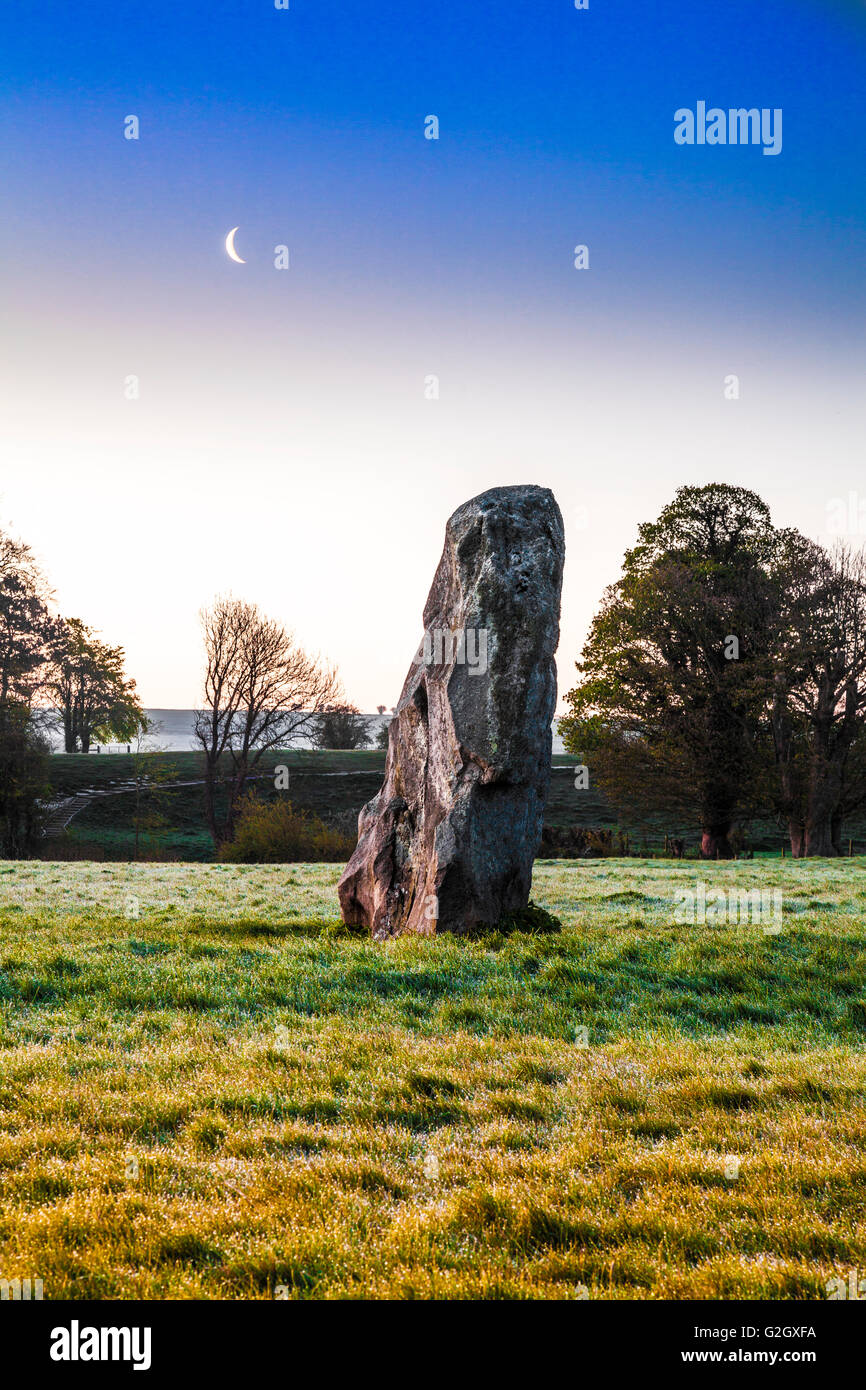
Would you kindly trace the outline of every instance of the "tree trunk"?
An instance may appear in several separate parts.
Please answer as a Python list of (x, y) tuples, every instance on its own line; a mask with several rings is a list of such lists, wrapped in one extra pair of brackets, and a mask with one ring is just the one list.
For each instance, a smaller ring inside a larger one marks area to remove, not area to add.
[(239, 804), (244, 794), (248, 773), (246, 758), (238, 759), (228, 792), (229, 802), (226, 816), (225, 831), (224, 839), (229, 842), (234, 839), (235, 831), (235, 823)]
[(831, 821), (829, 816), (822, 816), (816, 821), (810, 820), (807, 824), (806, 829), (805, 852), (806, 856), (837, 857), (837, 852), (833, 843)]
[(831, 838), (834, 854), (841, 857), (844, 853), (843, 844), (843, 832), (844, 816), (842, 812), (837, 809), (831, 817)]
[(793, 858), (800, 858), (804, 856), (805, 850), (805, 828), (802, 822), (793, 818), (789, 820), (789, 835), (791, 850), (791, 854)]
[(723, 823), (705, 827), (702, 832), (701, 851), (702, 857), (706, 859), (729, 859), (734, 856), (728, 838), (731, 827), (730, 823)]
[(216, 811), (216, 777), (212, 766), (206, 766), (204, 793), (206, 821), (217, 852), (225, 839), (217, 822)]
[(832, 828), (833, 816), (837, 815), (841, 796), (841, 773), (838, 760), (832, 756), (829, 746), (829, 738), (825, 729), (818, 727), (816, 731), (815, 741), (817, 745), (810, 770), (806, 824), (806, 840), (805, 855), (810, 856), (835, 857)]

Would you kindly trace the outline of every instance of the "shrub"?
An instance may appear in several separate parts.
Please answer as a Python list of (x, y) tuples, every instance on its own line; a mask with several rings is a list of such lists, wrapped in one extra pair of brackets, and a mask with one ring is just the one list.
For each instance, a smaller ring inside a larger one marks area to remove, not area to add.
[(615, 836), (611, 829), (571, 826), (567, 827), (544, 825), (538, 857), (549, 858), (585, 858), (620, 857), (628, 854), (628, 841), (621, 831)]
[(250, 795), (241, 804), (234, 840), (220, 847), (219, 859), (224, 862), (246, 863), (341, 862), (349, 858), (355, 847), (355, 839), (338, 828), (329, 826), (316, 816), (295, 810), (289, 801), (262, 802)]
[(371, 742), (370, 726), (372, 721), (362, 715), (352, 706), (342, 706), (321, 714), (313, 721), (311, 729), (313, 743), (316, 748), (324, 750), (352, 750), (366, 748)]

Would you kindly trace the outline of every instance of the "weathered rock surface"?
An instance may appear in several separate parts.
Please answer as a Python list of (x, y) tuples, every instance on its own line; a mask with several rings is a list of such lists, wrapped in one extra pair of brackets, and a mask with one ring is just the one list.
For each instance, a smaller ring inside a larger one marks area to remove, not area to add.
[(556, 674), (553, 656), (558, 642), (564, 539), (562, 516), (550, 490), (528, 485), (493, 489), (461, 505), (447, 523), (444, 549), (423, 614), (424, 641), (410, 668), (390, 730), (385, 783), (359, 816), (359, 843), (339, 883), (340, 902), (345, 923), (369, 928), (377, 939), (406, 933), (468, 932), (527, 905), (549, 783)]

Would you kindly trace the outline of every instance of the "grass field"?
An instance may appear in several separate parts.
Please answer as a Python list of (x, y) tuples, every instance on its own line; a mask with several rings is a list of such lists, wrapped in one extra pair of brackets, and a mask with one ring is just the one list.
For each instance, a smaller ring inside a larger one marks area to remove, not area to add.
[[(533, 899), (562, 918), (559, 935), (374, 943), (345, 934), (336, 923), (337, 866), (245, 867), (206, 865), (4, 864), (0, 871), (0, 1278), (42, 1278), (46, 1298), (166, 1297), (823, 1298), (826, 1279), (866, 1268), (866, 886), (862, 861), (707, 865), (610, 860), (536, 864)], [(671, 900), (698, 875), (709, 885), (782, 888), (781, 929), (673, 925)]]

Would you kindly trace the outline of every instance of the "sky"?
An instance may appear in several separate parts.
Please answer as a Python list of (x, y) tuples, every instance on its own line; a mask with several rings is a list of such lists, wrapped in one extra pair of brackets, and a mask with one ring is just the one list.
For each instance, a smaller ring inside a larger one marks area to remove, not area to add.
[[(123, 647), (145, 707), (189, 707), (198, 703), (203, 662), (197, 612), (218, 593), (233, 592), (282, 620), (306, 649), (338, 664), (348, 697), (364, 710), (395, 704), (422, 630), (421, 614), (452, 510), (491, 486), (531, 482), (552, 488), (565, 515), (567, 552), (558, 665), (560, 693), (567, 691), (587, 628), (640, 523), (654, 518), (680, 485), (722, 481), (755, 488), (781, 523), (825, 540), (843, 509), (854, 541), (866, 542), (864, 339), (866, 299), (866, 5), (860, 0), (729, 0), (725, 5), (556, 0), (423, 4), (408, 0), (292, 0), (285, 11), (269, 0), (19, 2), (0, 11), (3, 330), (0, 340), (0, 524), (33, 545), (59, 605)], [(782, 110), (782, 148), (676, 143), (675, 112), (706, 107)], [(226, 254), (225, 237), (234, 226), (240, 265)], [(588, 267), (575, 268), (575, 246), (588, 247)], [(274, 266), (278, 246), (288, 247), (288, 269)]]

